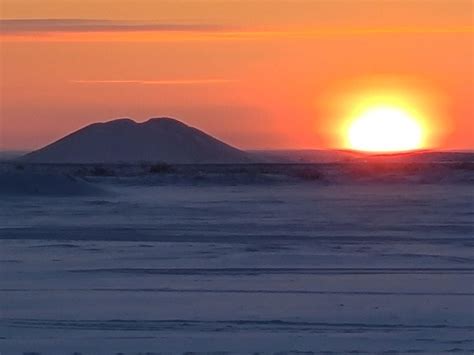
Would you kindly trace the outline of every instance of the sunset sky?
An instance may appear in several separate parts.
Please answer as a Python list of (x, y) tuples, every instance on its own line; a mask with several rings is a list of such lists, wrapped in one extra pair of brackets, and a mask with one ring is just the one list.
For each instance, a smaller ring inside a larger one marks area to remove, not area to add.
[(428, 134), (427, 146), (448, 149), (474, 149), (474, 29), (473, 25), (474, 3), (470, 0), (226, 0), (1, 0), (0, 25), (1, 100), (0, 149), (35, 149), (89, 123), (123, 117), (142, 121), (150, 117), (170, 116), (202, 129), (239, 148), (343, 148), (346, 120), (352, 106), (379, 95), (403, 102), (417, 111)]

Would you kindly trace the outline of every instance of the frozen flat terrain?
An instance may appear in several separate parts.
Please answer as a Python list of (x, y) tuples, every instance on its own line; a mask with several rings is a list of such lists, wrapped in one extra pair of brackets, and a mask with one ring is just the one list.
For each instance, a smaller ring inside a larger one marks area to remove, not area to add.
[(0, 349), (3, 355), (33, 352), (44, 354), (133, 354), (149, 352), (218, 352), (245, 353), (264, 352), (392, 353), (472, 353), (474, 349), (474, 314), (473, 191), (471, 183), (345, 182), (335, 184), (295, 180), (235, 183), (166, 183), (154, 177), (136, 179), (96, 177), (79, 183), (82, 194), (68, 194), (77, 184), (55, 179), (63, 194), (4, 194), (0, 211), (0, 252), (1, 298)]

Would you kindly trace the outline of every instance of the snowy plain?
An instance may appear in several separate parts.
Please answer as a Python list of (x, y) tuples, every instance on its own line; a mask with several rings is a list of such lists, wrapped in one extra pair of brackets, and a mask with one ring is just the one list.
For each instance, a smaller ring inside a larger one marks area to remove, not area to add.
[[(474, 348), (474, 263), (472, 170), (455, 171), (459, 178), (439, 178), (439, 171), (429, 180), (417, 170), (409, 176), (393, 175), (395, 168), (382, 178), (328, 181), (325, 176), (341, 176), (334, 168), (323, 168), (322, 175), (306, 170), (293, 175), (270, 171), (242, 175), (200, 172), (190, 180), (178, 174), (99, 176), (84, 176), (56, 171), (50, 167), (38, 177), (38, 167), (14, 172), (8, 166), (0, 175), (3, 185), (0, 215), (0, 349), (3, 355), (33, 352), (44, 354), (113, 354), (208, 352), (251, 353), (297, 352), (337, 353), (472, 353)], [(31, 180), (40, 185), (31, 187)]]

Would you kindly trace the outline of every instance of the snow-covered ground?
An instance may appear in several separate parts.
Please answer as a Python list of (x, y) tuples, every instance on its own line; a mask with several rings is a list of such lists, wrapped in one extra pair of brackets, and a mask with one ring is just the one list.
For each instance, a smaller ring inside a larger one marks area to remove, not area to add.
[(474, 314), (473, 191), (470, 183), (328, 183), (290, 180), (276, 183), (214, 184), (154, 184), (151, 178), (132, 182), (119, 179), (100, 178), (80, 183), (82, 194), (67, 195), (77, 181), (53, 180), (63, 187), (64, 194), (4, 194), (0, 211), (0, 303), (1, 307), (0, 348), (2, 355), (35, 352), (43, 354), (132, 354), (151, 352), (231, 352), (240, 353), (292, 351), (381, 353), (385, 352), (472, 353), (474, 349)]

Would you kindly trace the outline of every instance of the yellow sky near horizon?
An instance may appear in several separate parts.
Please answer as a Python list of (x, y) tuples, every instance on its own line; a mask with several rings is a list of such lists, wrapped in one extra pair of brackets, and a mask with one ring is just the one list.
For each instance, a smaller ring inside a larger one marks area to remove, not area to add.
[(1, 120), (0, 149), (30, 149), (37, 148), (89, 123), (120, 117), (131, 117), (140, 121), (153, 116), (173, 116), (242, 148), (321, 148), (341, 146), (340, 128), (343, 120), (327, 103), (355, 92), (394, 90), (416, 93), (428, 106), (426, 119), (433, 129), (432, 146), (448, 149), (474, 148), (473, 69), (473, 2), (461, 0), (393, 0), (388, 1), (336, 0), (332, 1), (198, 0), (153, 1), (149, 0), (2, 0), (0, 29), (1, 61)]

